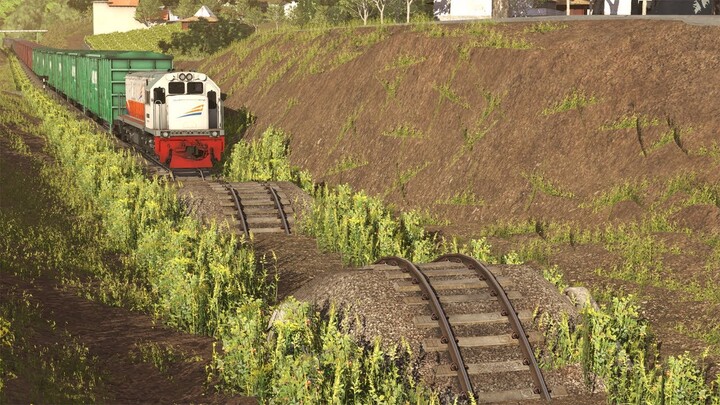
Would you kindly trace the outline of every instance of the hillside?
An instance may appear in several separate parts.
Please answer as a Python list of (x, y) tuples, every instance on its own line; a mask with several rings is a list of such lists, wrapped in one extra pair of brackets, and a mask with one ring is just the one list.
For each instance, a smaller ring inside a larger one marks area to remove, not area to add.
[[(720, 300), (717, 271), (720, 266), (720, 189), (718, 185), (718, 100), (720, 77), (720, 29), (669, 21), (607, 21), (533, 24), (529, 23), (452, 25), (298, 31), (256, 36), (201, 62), (187, 62), (182, 66), (209, 73), (230, 96), (226, 105), (235, 110), (246, 109), (258, 118), (246, 135), (254, 138), (272, 124), (291, 133), (292, 162), (311, 171), (317, 180), (333, 184), (345, 182), (386, 199), (400, 209), (418, 208), (433, 213), (433, 229), (444, 234), (468, 236), (487, 235), (498, 252), (516, 251), (521, 258), (545, 267), (557, 264), (570, 282), (590, 286), (599, 298), (635, 292), (669, 353), (700, 352), (708, 345), (714, 355), (720, 354), (720, 327)], [(699, 311), (691, 316), (686, 311), (690, 305)]]

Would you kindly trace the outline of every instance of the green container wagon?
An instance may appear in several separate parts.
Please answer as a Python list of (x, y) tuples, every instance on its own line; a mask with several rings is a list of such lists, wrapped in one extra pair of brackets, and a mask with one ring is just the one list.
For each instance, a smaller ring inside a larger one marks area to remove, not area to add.
[(66, 50), (47, 48), (37, 49), (33, 56), (34, 72), (40, 76), (47, 77), (48, 84), (83, 106), (87, 110), (110, 124), (120, 115), (127, 113), (125, 99), (125, 76), (129, 73), (142, 71), (159, 70), (167, 71), (173, 69), (173, 57), (153, 52), (123, 51)]
[(118, 116), (127, 113), (125, 95), (125, 76), (129, 73), (142, 71), (159, 70), (167, 71), (173, 68), (172, 56), (149, 52), (106, 52), (98, 55), (89, 54), (84, 57), (97, 59), (97, 67), (95, 80), (84, 84), (90, 85), (92, 90), (96, 86), (98, 93), (98, 116), (109, 123), (113, 122)]

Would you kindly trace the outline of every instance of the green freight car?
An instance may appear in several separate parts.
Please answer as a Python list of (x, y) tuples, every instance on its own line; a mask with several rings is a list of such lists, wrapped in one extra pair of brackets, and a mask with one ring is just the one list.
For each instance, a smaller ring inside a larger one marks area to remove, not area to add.
[(83, 108), (85, 112), (89, 112), (110, 124), (119, 116), (127, 113), (125, 101), (125, 77), (128, 73), (155, 70), (170, 71), (173, 66), (172, 56), (152, 52), (118, 51), (67, 50), (48, 48), (35, 48), (33, 55), (33, 71), (49, 85)]

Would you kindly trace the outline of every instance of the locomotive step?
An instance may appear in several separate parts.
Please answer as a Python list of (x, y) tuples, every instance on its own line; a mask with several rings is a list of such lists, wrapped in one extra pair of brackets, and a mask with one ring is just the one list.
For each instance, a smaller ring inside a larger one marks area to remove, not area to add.
[[(481, 313), (467, 314), (449, 315), (448, 320), (452, 325), (476, 325), (508, 322), (508, 317), (502, 315), (498, 312), (491, 312), (489, 313)], [(433, 320), (431, 316), (417, 316), (412, 319), (415, 326), (423, 328), (437, 328), (439, 325), (437, 320)], [(517, 312), (520, 320), (532, 320), (532, 311), (526, 310)]]
[[(487, 374), (522, 371), (527, 373), (529, 366), (523, 363), (523, 360), (512, 360), (508, 361), (475, 363), (465, 363), (469, 375)], [(457, 371), (452, 369), (451, 365), (444, 365), (438, 365), (435, 369), (435, 375), (438, 377), (453, 377), (457, 376)]]
[[(496, 301), (497, 297), (492, 296), (489, 292), (480, 292), (482, 293), (463, 295), (448, 295), (439, 297), (441, 304), (454, 303), (462, 303), (482, 301)], [(403, 298), (403, 302), (408, 305), (426, 305), (428, 301), (419, 296), (408, 296)], [(514, 291), (506, 292), (509, 299), (523, 299), (522, 295), (518, 292)]]
[[(469, 278), (471, 279), (441, 280), (433, 281), (432, 286), (435, 290), (447, 290), (470, 289), (483, 289), (488, 288), (487, 282), (474, 278), (476, 279)], [(409, 281), (397, 281), (393, 286), (396, 291), (401, 292), (410, 292), (421, 291), (420, 286)], [(498, 277), (497, 280), (503, 287), (513, 286), (512, 280), (504, 277)]]
[[(457, 337), (459, 347), (473, 347), (477, 348), (516, 345), (518, 344), (518, 339), (513, 339), (512, 334), (502, 334), (504, 335), (478, 336)], [(447, 344), (442, 343), (440, 339), (425, 339), (422, 343), (424, 350), (431, 352), (447, 351)], [(532, 343), (536, 343), (542, 341), (542, 334), (538, 332), (530, 332), (528, 340)]]

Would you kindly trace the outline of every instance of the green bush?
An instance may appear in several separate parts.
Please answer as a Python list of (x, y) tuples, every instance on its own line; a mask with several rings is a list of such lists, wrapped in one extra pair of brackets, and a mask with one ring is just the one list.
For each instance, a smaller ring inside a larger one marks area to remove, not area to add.
[(687, 355), (670, 356), (661, 364), (655, 341), (649, 330), (649, 323), (639, 316), (639, 307), (632, 302), (632, 297), (614, 298), (608, 305), (595, 309), (589, 305), (584, 307), (577, 322), (573, 322), (566, 316), (553, 320), (548, 314), (542, 318), (541, 325), (546, 331), (547, 347), (550, 352), (545, 361), (550, 364), (559, 365), (581, 362), (588, 382), (592, 383), (597, 376), (605, 383), (609, 401), (613, 403), (688, 404), (719, 403), (720, 395), (716, 387), (706, 386), (704, 367)]
[(164, 24), (145, 29), (141, 29), (124, 32), (118, 32), (87, 36), (84, 41), (94, 49), (99, 50), (126, 50), (163, 52), (159, 45), (162, 41), (168, 41), (172, 37), (173, 33), (179, 33), (181, 29), (181, 24)]
[(291, 165), (289, 159), (289, 137), (281, 130), (270, 127), (262, 135), (259, 139), (249, 142), (239, 142), (235, 144), (224, 166), (224, 176), (228, 181), (292, 181), (309, 190), (312, 183), (309, 173), (299, 170)]
[(247, 37), (255, 31), (254, 28), (246, 24), (236, 21), (220, 18), (218, 22), (214, 23), (210, 23), (203, 19), (198, 22), (189, 25), (188, 31), (177, 31), (172, 33), (169, 41), (163, 39), (158, 42), (159, 49), (164, 53), (168, 53), (195, 56), (207, 55), (212, 54), (229, 45), (233, 42)]
[[(216, 356), (212, 369), (221, 376), (222, 385), (231, 390), (257, 396), (263, 402), (283, 404), (290, 403), (430, 403), (438, 403), (437, 396), (416, 384), (415, 365), (410, 362), (411, 354), (408, 347), (383, 347), (378, 339), (373, 342), (360, 341), (350, 332), (358, 327), (345, 312), (339, 311), (332, 305), (317, 313), (307, 304), (290, 299), (280, 307), (271, 321), (268, 308), (260, 301), (249, 302), (237, 310), (237, 316), (231, 318), (223, 341), (224, 357)], [(267, 339), (264, 332), (269, 323), (271, 333)], [(251, 354), (245, 350), (248, 345), (257, 348)]]

